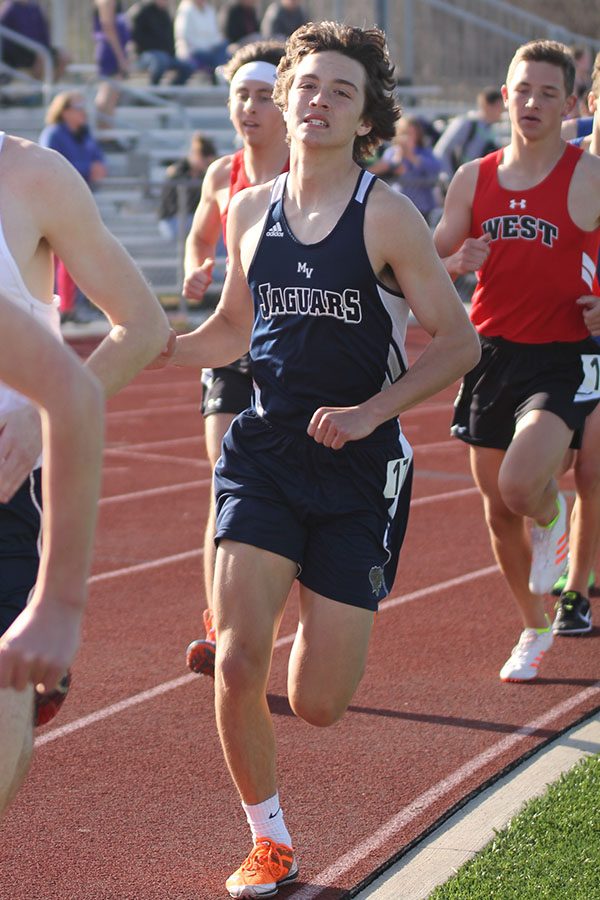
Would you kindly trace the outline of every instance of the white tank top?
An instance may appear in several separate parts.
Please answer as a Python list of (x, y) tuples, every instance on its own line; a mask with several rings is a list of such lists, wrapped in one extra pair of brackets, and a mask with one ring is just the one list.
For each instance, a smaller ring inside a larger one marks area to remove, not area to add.
[[(0, 208), (0, 284), (3, 296), (10, 301), (32, 316), (58, 338), (62, 340), (60, 325), (59, 299), (56, 295), (50, 304), (33, 296), (27, 288), (16, 262), (7, 245), (2, 224), (3, 212)], [(22, 407), (30, 403), (29, 399), (24, 397), (0, 381), (0, 415)], [(2, 150), (5, 133), (0, 131), (0, 153)]]

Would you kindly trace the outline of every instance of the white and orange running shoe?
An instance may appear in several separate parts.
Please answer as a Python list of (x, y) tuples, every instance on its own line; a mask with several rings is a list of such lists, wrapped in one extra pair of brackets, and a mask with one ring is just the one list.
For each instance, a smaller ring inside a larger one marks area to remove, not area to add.
[(551, 626), (543, 629), (526, 628), (522, 631), (518, 643), (513, 649), (511, 655), (500, 671), (500, 679), (504, 682), (522, 682), (529, 681), (537, 677), (539, 665), (546, 652), (552, 646), (553, 638)]
[(296, 879), (299, 872), (293, 849), (287, 845), (278, 843), (268, 838), (257, 837), (253, 849), (237, 871), (232, 874), (226, 881), (226, 888), (232, 898), (264, 898), (274, 896), (280, 887)]
[(568, 557), (567, 510), (565, 498), (560, 492), (557, 497), (558, 511), (553, 521), (545, 527), (534, 524), (532, 530), (532, 561), (529, 580), (529, 588), (532, 593), (539, 594), (545, 594), (551, 592), (557, 580), (567, 567)]

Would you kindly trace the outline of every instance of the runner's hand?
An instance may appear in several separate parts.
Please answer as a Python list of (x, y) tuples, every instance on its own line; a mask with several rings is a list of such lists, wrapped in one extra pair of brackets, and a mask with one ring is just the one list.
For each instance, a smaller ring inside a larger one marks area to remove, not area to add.
[(33, 602), (26, 607), (0, 639), (0, 688), (13, 688), (21, 691), (29, 684), (42, 684), (47, 691), (53, 690), (71, 664), (79, 645), (80, 627), (84, 606), (54, 602), (47, 602), (47, 598), (40, 598), (41, 602), (34, 598)]
[(213, 258), (207, 257), (201, 265), (195, 269), (185, 278), (183, 288), (183, 295), (186, 299), (202, 301), (206, 292), (212, 281), (213, 270), (215, 262)]
[(490, 253), (490, 246), (491, 236), (487, 233), (478, 238), (467, 238), (457, 252), (453, 255), (451, 269), (453, 275), (457, 276), (472, 272), (481, 268)]
[(592, 336), (600, 336), (600, 297), (592, 295), (581, 296), (576, 303), (583, 308), (583, 318), (586, 326)]
[(334, 408), (322, 407), (316, 410), (312, 417), (307, 430), (308, 435), (314, 438), (316, 442), (335, 450), (341, 449), (347, 442), (362, 439), (372, 433), (378, 422), (370, 422), (367, 418), (363, 409), (359, 406)]
[(148, 369), (161, 369), (167, 366), (175, 350), (177, 337), (175, 331), (170, 327), (169, 335), (166, 346), (156, 358), (145, 366)]

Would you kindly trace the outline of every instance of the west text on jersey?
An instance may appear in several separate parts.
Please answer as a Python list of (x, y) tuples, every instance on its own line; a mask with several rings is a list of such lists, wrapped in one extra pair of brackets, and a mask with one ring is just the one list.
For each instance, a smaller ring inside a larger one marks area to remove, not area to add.
[(541, 242), (544, 246), (551, 247), (559, 235), (558, 227), (547, 221), (531, 215), (505, 215), (491, 218), (482, 223), (483, 230), (491, 235), (492, 240), (521, 239), (532, 241), (541, 235)]

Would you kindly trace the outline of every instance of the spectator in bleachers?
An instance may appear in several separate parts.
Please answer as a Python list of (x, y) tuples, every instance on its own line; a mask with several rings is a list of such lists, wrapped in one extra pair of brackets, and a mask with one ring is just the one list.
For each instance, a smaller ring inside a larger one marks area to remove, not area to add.
[(256, 6), (258, 0), (228, 0), (221, 9), (219, 15), (219, 21), (222, 32), (229, 45), (229, 51), (232, 55), (240, 45), (260, 39), (260, 24)]
[(369, 170), (385, 179), (394, 190), (407, 195), (428, 222), (434, 209), (440, 205), (435, 189), (438, 183), (441, 164), (427, 144), (424, 129), (418, 118), (402, 117), (396, 125), (396, 133), (392, 143), (383, 153), (380, 159), (369, 166)]
[[(65, 91), (56, 95), (48, 107), (45, 119), (46, 125), (39, 138), (40, 145), (56, 151), (66, 158), (77, 170), (91, 188), (106, 177), (107, 172), (102, 149), (91, 133), (89, 126), (84, 96), (76, 91)], [(57, 293), (60, 298), (61, 321), (82, 321), (84, 317), (83, 309), (86, 305), (85, 298), (79, 297), (79, 310), (76, 310), (79, 291), (75, 282), (61, 260), (56, 258), (56, 281)]]
[(230, 56), (227, 49), (228, 44), (219, 27), (216, 10), (208, 0), (181, 0), (175, 16), (174, 29), (176, 51), (178, 58), (192, 63), (195, 69), (207, 72), (214, 84), (216, 82), (215, 73), (216, 68), (224, 64)]
[(492, 127), (499, 122), (504, 110), (504, 102), (500, 90), (494, 87), (487, 87), (477, 94), (477, 109), (452, 119), (433, 148), (434, 155), (440, 160), (443, 172), (450, 178), (463, 163), (483, 156), (499, 147)]
[[(159, 209), (159, 230), (165, 239), (175, 241), (180, 234), (181, 225), (180, 216), (184, 216), (183, 229), (186, 236), (189, 231), (194, 214), (200, 199), (202, 182), (208, 166), (217, 156), (215, 145), (211, 139), (206, 137), (200, 132), (193, 132), (189, 150), (186, 157), (168, 167), (161, 193)], [(180, 200), (186, 199), (182, 210)]]
[(267, 39), (286, 39), (298, 28), (307, 22), (308, 18), (299, 0), (274, 0), (266, 9), (261, 22), (261, 35)]
[(177, 57), (175, 53), (174, 24), (168, 8), (168, 0), (141, 0), (127, 11), (131, 28), (131, 42), (140, 68), (149, 72), (150, 84), (158, 86), (164, 74), (170, 71), (175, 72), (171, 84), (178, 85), (185, 84), (194, 70), (194, 65)]
[[(49, 24), (44, 13), (35, 0), (8, 0), (0, 6), (0, 24), (40, 44), (50, 52), (53, 64), (53, 76), (56, 81), (61, 78), (67, 65), (70, 61), (70, 57), (65, 51), (51, 46)], [(33, 78), (42, 79), (44, 75), (44, 60), (42, 55), (13, 41), (5, 38), (2, 42), (2, 61), (13, 68), (30, 70)]]
[[(95, 55), (99, 79), (126, 79), (129, 74), (129, 64), (126, 51), (127, 44), (130, 38), (130, 29), (120, 0), (94, 0), (93, 27), (93, 34), (95, 42)], [(95, 101), (98, 112), (98, 126), (103, 127), (111, 127), (114, 110), (117, 104), (120, 92), (115, 85), (107, 80), (101, 80)]]

